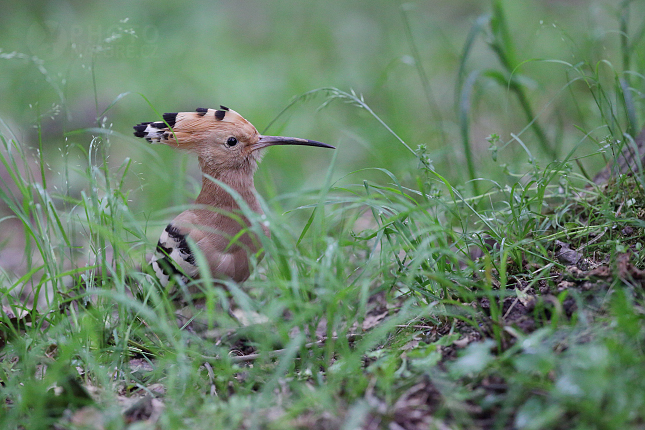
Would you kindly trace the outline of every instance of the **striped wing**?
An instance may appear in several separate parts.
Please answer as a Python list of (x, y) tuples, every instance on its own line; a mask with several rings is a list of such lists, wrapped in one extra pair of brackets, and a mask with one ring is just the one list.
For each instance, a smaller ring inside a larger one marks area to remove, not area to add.
[(150, 262), (153, 269), (162, 286), (165, 287), (177, 275), (183, 283), (188, 283), (191, 278), (197, 277), (199, 270), (196, 264), (195, 259), (186, 240), (186, 235), (182, 234), (171, 222), (162, 233), (157, 245), (156, 251)]

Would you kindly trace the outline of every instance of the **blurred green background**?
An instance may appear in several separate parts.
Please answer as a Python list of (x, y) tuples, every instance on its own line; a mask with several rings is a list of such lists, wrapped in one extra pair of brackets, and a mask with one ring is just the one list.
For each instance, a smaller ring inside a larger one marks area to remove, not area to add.
[[(458, 187), (468, 180), (458, 114), (456, 86), (467, 37), (480, 18), (491, 12), (491, 2), (469, 0), (404, 2), (380, 0), (358, 1), (244, 1), (228, 2), (18, 1), (4, 4), (0, 18), (0, 116), (23, 143), (38, 147), (37, 126), (41, 125), (44, 150), (54, 178), (62, 169), (63, 153), (69, 153), (68, 162), (82, 167), (87, 159), (76, 146), (88, 148), (93, 134), (64, 135), (73, 130), (101, 125), (120, 134), (100, 143), (108, 148), (110, 165), (117, 167), (129, 156), (134, 162), (128, 181), (134, 206), (145, 212), (187, 202), (199, 186), (196, 161), (162, 146), (151, 147), (131, 134), (134, 123), (158, 119), (150, 104), (160, 113), (226, 105), (242, 114), (262, 132), (310, 138), (338, 146), (338, 157), (333, 178), (364, 168), (387, 168), (406, 184), (413, 180), (418, 160), (364, 110), (338, 100), (319, 110), (326, 98), (322, 94), (292, 106), (269, 130), (264, 129), (294, 97), (323, 86), (361, 93), (367, 105), (413, 148), (426, 144), (435, 169)], [(607, 79), (612, 80), (611, 66), (620, 69), (618, 18), (620, 1), (525, 1), (504, 1), (504, 11), (518, 62), (535, 59), (558, 60), (547, 62), (530, 61), (516, 68), (532, 107), (551, 144), (561, 156), (584, 138), (584, 134), (603, 123), (586, 83), (574, 80), (575, 72), (566, 64), (607, 62)], [(497, 132), (504, 143), (517, 133), (535, 156), (543, 156), (531, 129), (520, 134), (528, 122), (511, 90), (482, 77), (473, 88), (467, 111), (471, 122), (469, 134), (478, 176), (502, 182), (516, 180), (504, 172), (503, 163), (515, 172), (527, 171), (527, 154), (518, 144), (510, 144), (494, 162), (485, 137)], [(270, 149), (255, 179), (260, 192), (268, 198), (318, 186), (326, 175), (333, 151), (294, 147), (282, 147)], [(490, 35), (479, 33), (464, 64), (463, 77), (475, 70), (501, 70), (499, 60), (487, 42)], [(340, 183), (361, 184), (364, 178), (389, 183), (389, 177), (373, 170), (356, 173)], [(629, 22), (638, 27), (643, 17), (643, 2), (634, 2)], [(592, 173), (604, 164), (601, 156), (584, 162)], [(592, 153), (599, 146), (590, 141), (580, 147), (576, 155)], [(130, 93), (101, 115), (121, 93)], [(70, 187), (78, 191), (87, 185), (81, 182)], [(635, 55), (643, 71), (643, 54)], [(191, 185), (184, 188), (186, 171)], [(280, 206), (289, 209), (288, 200)]]

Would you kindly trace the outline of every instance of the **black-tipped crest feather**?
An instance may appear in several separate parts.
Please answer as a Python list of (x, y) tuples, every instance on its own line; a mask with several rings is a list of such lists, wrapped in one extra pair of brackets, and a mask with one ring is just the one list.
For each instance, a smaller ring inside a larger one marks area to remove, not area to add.
[[(176, 119), (177, 115), (177, 113), (164, 113), (163, 116), (164, 121), (168, 124), (171, 128), (175, 126)], [(164, 127), (160, 127), (158, 128), (162, 128)]]

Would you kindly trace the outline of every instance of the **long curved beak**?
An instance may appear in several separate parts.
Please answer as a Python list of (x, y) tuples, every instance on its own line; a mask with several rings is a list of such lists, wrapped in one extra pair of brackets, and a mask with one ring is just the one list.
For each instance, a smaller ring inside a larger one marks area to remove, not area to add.
[(320, 142), (312, 140), (298, 138), (277, 136), (266, 136), (262, 135), (257, 142), (251, 146), (251, 151), (257, 150), (271, 146), (278, 145), (294, 145), (311, 146), (324, 148), (337, 149), (333, 146)]

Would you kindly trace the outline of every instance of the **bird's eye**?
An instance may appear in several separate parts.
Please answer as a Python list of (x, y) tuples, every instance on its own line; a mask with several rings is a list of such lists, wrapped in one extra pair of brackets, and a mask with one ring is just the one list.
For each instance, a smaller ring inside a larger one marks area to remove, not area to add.
[(226, 144), (228, 147), (232, 147), (238, 144), (238, 139), (232, 136), (228, 138)]

